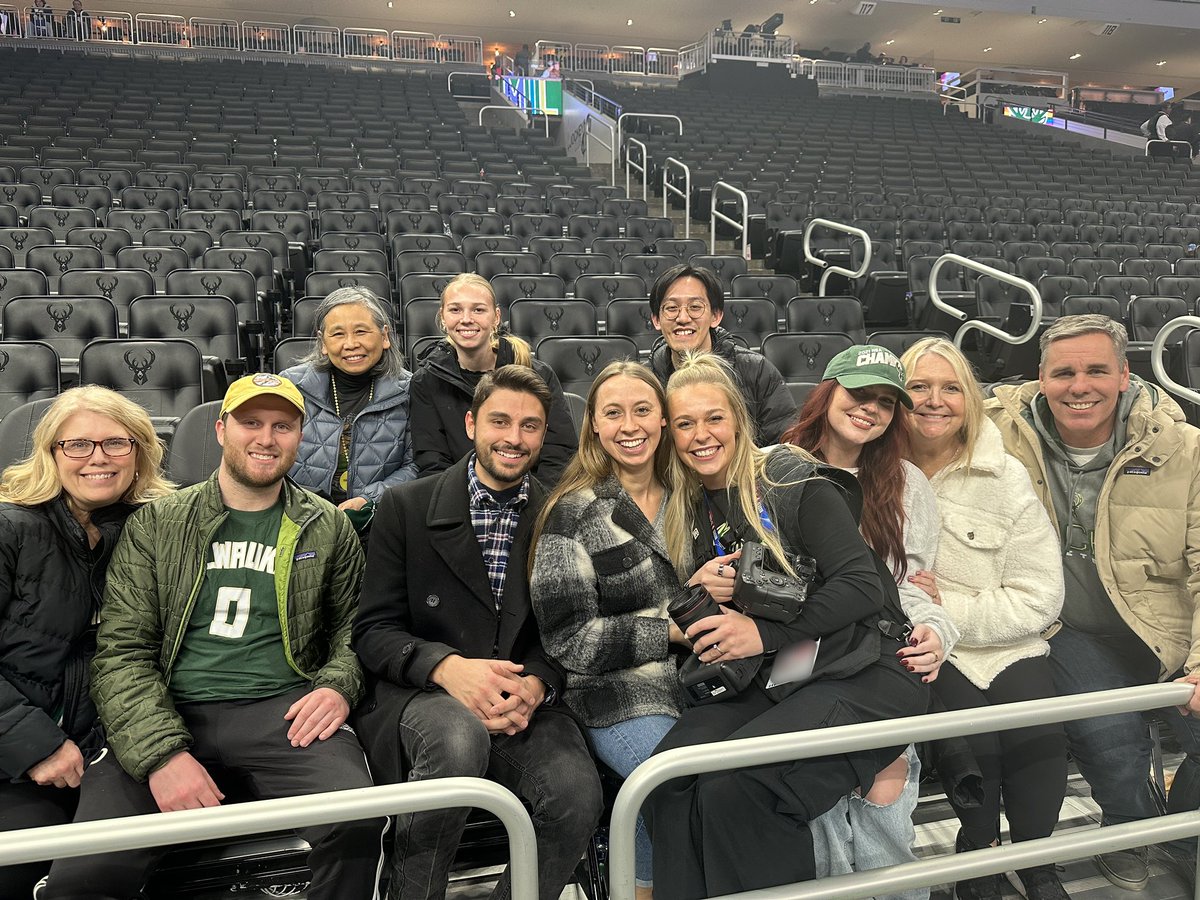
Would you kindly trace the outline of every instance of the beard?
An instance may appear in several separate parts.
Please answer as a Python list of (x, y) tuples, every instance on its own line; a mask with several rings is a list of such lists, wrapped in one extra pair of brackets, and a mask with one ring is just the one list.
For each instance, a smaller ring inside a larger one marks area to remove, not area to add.
[(223, 455), (223, 462), (226, 470), (233, 479), (245, 487), (256, 489), (268, 488), (281, 482), (289, 471), (295, 459), (295, 453), (290, 456), (282, 455), (277, 460), (277, 465), (273, 470), (252, 472), (248, 468), (245, 456), (241, 454), (227, 454)]
[(493, 480), (500, 484), (513, 485), (520, 481), (532, 468), (538, 460), (538, 452), (532, 452), (518, 464), (514, 461), (513, 465), (506, 466), (501, 463), (490, 446), (486, 447), (476, 446), (476, 453), (477, 463)]

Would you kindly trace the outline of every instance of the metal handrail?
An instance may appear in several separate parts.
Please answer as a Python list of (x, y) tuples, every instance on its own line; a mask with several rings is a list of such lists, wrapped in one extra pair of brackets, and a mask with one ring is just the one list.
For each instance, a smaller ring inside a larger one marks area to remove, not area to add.
[(513, 897), (522, 900), (535, 900), (538, 896), (536, 839), (531, 818), (515, 795), (496, 783), (480, 778), (456, 777), (234, 804), (229, 806), (126, 818), (119, 821), (104, 820), (7, 832), (0, 846), (0, 866), (251, 834), (414, 812), (466, 806), (484, 808), (502, 821), (508, 835)]
[[(722, 181), (716, 181), (712, 187), (710, 202), (710, 253), (716, 255), (716, 223), (718, 219), (739, 230), (742, 238), (742, 257), (749, 261), (748, 228), (748, 216), (749, 200), (746, 192), (729, 183)], [(732, 194), (741, 201), (742, 216), (740, 222), (724, 214), (717, 209), (718, 201), (718, 195), (722, 189)]]
[[(894, 744), (899, 733), (909, 743), (984, 733), (1185, 704), (1193, 697), (1193, 685), (1172, 683), (1147, 685), (806, 731), (800, 740), (795, 732), (672, 749), (650, 758), (630, 774), (618, 793), (610, 819), (610, 900), (634, 900), (634, 841), (637, 818), (646, 799), (653, 790), (671, 779), (718, 771), (824, 757)], [(1083, 837), (1073, 835), (1035, 840), (946, 859), (925, 861), (805, 884), (765, 889), (734, 896), (764, 900), (805, 897), (867, 897), (940, 881), (944, 875), (972, 876), (1012, 869), (1011, 863), (1032, 864), (1033, 857), (1050, 862), (1052, 849), (1084, 842)], [(1094, 844), (1108, 850), (1140, 846), (1146, 833), (1164, 839), (1200, 833), (1200, 813), (1187, 813), (1148, 823), (1134, 823), (1102, 829), (1109, 834), (1092, 837)]]
[(1200, 406), (1200, 393), (1177, 382), (1169, 375), (1163, 362), (1163, 356), (1169, 334), (1182, 327), (1200, 328), (1200, 317), (1188, 315), (1175, 318), (1163, 325), (1153, 340), (1151, 348), (1151, 367), (1158, 384), (1172, 394)]
[[(684, 221), (685, 239), (690, 239), (690, 189), (691, 185), (690, 168), (681, 161), (673, 157), (667, 157), (663, 162), (662, 172), (663, 176), (663, 216), (667, 218), (669, 214), (668, 203), (670, 193), (683, 197), (685, 214)], [(669, 171), (672, 165), (677, 166), (684, 176), (685, 187), (682, 191), (668, 181)]]
[[(610, 184), (616, 184), (617, 151), (614, 126), (605, 120), (589, 114), (584, 121), (585, 144), (584, 148), (586, 165), (591, 166), (590, 153), (590, 143), (593, 139), (602, 146), (610, 151)], [(593, 135), (591, 128), (594, 121), (608, 129), (611, 143), (607, 143), (601, 138)]]
[[(809, 221), (803, 232), (803, 250), (806, 261), (814, 264), (824, 269), (818, 288), (818, 297), (824, 297), (827, 281), (832, 274), (841, 274), (851, 278), (858, 278), (865, 274), (870, 264), (873, 249), (870, 235), (862, 229), (831, 220), (818, 217)], [(811, 235), (816, 226), (824, 226), (859, 238), (864, 242), (865, 248), (863, 261), (857, 270), (851, 270), (841, 266), (831, 265), (825, 260), (813, 254), (811, 247)]]
[(625, 153), (626, 195), (629, 196), (630, 178), (630, 168), (640, 170), (642, 175), (642, 199), (646, 201), (648, 194), (648, 149), (645, 143), (635, 138), (630, 137), (626, 142), (639, 146), (642, 151), (642, 164), (633, 162), (627, 149)]
[(1150, 156), (1150, 144), (1180, 145), (1187, 147), (1188, 151), (1188, 160), (1192, 159), (1194, 155), (1194, 150), (1191, 143), (1187, 141), (1171, 140), (1151, 139), (1146, 141), (1145, 146), (1145, 156)]
[(634, 117), (641, 118), (652, 118), (671, 119), (675, 120), (678, 125), (680, 135), (683, 135), (683, 124), (682, 120), (679, 116), (670, 114), (638, 113), (623, 112), (617, 118), (616, 138), (618, 147), (624, 147), (623, 123), (626, 118)]
[(1040, 292), (1031, 282), (990, 266), (953, 253), (948, 253), (939, 257), (930, 269), (928, 291), (929, 300), (936, 308), (961, 321), (969, 319), (967, 313), (948, 304), (941, 300), (936, 280), (938, 272), (945, 265), (954, 263), (1023, 290), (1031, 297), (1031, 322), (1022, 335), (1012, 335), (988, 323), (973, 318), (964, 322), (955, 335), (954, 343), (961, 348), (965, 335), (974, 330), (981, 331), (1003, 342), (1014, 345), (1026, 343), (1034, 337), (1040, 327), (1043, 307)]
[(452, 93), (451, 88), (451, 80), (453, 76), (460, 75), (488, 78), (490, 79), (487, 73), (476, 70), (455, 70), (447, 73), (447, 91)]
[[(492, 104), (486, 105), (480, 109), (478, 125), (482, 126), (482, 117), (485, 109), (506, 108), (523, 113), (531, 124), (539, 110), (536, 103), (517, 85), (513, 83), (512, 89), (528, 106), (520, 107), (513, 105), (507, 107)], [(549, 116), (545, 111), (541, 111), (545, 126), (545, 136), (549, 138)]]

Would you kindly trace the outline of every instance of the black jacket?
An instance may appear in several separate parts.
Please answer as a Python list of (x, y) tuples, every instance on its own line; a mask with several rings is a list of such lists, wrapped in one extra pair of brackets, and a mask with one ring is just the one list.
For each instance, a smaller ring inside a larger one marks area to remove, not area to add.
[(38, 506), (26, 507), (8, 503), (0, 504), (0, 777), (17, 780), (33, 765), (49, 756), (70, 737), (85, 754), (103, 744), (97, 714), (88, 692), (88, 668), (95, 646), (95, 617), (103, 594), (105, 574), (113, 547), (132, 508), (121, 503), (95, 511), (93, 521), (101, 531), (101, 540), (94, 549), (62, 498)]
[(359, 608), (353, 631), (353, 646), (368, 674), (368, 689), (380, 680), (399, 686), (407, 699), (430, 686), (430, 672), (447, 656), (456, 653), (468, 658), (507, 659), (524, 665), (524, 673), (537, 676), (560, 697), (564, 689), (564, 672), (544, 651), (529, 595), (526, 563), (533, 524), (546, 499), (546, 492), (531, 478), (530, 498), (520, 517), (508, 559), (503, 600), (497, 613), (484, 561), (470, 518), (466, 457), (444, 472), (386, 490), (375, 516)]
[[(473, 444), (466, 436), (464, 420), (473, 398), (474, 383), (464, 377), (453, 348), (447, 342), (438, 342), (422, 359), (410, 382), (410, 419), (411, 439), (419, 476), (443, 472), (473, 449)], [(577, 438), (558, 377), (545, 362), (534, 360), (533, 367), (550, 388), (553, 398), (541, 455), (532, 473), (548, 488), (553, 487), (576, 450)], [(501, 341), (497, 356), (497, 367), (513, 363), (511, 344)]]
[[(760, 447), (778, 443), (782, 434), (792, 423), (797, 415), (797, 408), (790, 392), (777, 368), (761, 354), (750, 350), (736, 343), (725, 329), (715, 326), (711, 331), (712, 351), (731, 365), (756, 428), (755, 443)], [(675, 369), (672, 352), (661, 336), (656, 342), (652, 351), (649, 364), (664, 388)]]

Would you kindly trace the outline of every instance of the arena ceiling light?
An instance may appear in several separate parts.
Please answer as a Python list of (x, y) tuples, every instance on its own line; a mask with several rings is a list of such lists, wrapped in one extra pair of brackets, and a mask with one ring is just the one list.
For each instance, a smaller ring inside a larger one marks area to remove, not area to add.
[(1069, 59), (1071, 60), (1075, 60), (1082, 57), (1082, 53), (1076, 52), (1076, 53), (1070, 56)]
[(991, 52), (994, 48), (990, 46), (989, 47), (985, 47), (982, 52), (987, 53), (987, 52)]
[(1167, 64), (1167, 60), (1164, 59), (1164, 60), (1157, 61), (1155, 65), (1159, 67), (1163, 66)]
[(509, 9), (508, 11), (508, 15), (511, 19), (516, 17), (516, 13), (514, 9)]

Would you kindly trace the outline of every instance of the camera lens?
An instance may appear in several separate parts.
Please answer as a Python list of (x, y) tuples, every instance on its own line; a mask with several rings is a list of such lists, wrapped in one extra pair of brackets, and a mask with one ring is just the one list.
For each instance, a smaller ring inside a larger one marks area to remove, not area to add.
[(679, 628), (686, 633), (695, 622), (712, 615), (718, 615), (721, 611), (719, 606), (703, 586), (697, 584), (680, 589), (670, 603), (667, 610), (668, 614)]

